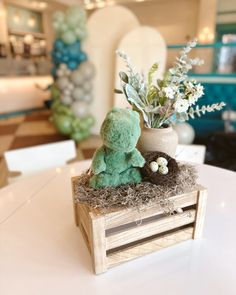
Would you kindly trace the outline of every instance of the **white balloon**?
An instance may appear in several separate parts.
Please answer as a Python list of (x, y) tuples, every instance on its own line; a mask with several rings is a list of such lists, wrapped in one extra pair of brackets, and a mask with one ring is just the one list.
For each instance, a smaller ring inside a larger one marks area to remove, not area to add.
[(60, 90), (62, 90), (66, 88), (69, 83), (69, 82), (68, 78), (63, 76), (64, 77), (59, 77), (61, 78), (57, 79), (57, 84)]
[(70, 105), (72, 102), (72, 98), (70, 96), (66, 95), (62, 95), (61, 98), (62, 103), (66, 105)]
[(64, 75), (64, 71), (63, 70), (59, 68), (56, 72), (57, 77), (63, 77)]
[(79, 69), (74, 71), (73, 71), (71, 75), (71, 80), (75, 85), (79, 86), (83, 84), (84, 78), (80, 70)]
[(76, 100), (83, 100), (84, 94), (84, 92), (82, 88), (81, 87), (78, 87), (74, 88), (74, 89), (72, 93), (72, 97)]
[(174, 128), (178, 135), (178, 140), (179, 144), (191, 144), (194, 140), (195, 136), (195, 132), (192, 126), (189, 124), (185, 122), (186, 123), (180, 123), (175, 125)]
[(84, 77), (85, 75), (85, 78), (90, 79), (93, 77), (94, 77), (95, 73), (95, 68), (93, 64), (89, 61), (85, 61), (87, 62), (83, 62), (80, 66), (80, 69), (83, 74)]
[(81, 118), (85, 117), (88, 113), (88, 107), (86, 103), (79, 101), (73, 103), (72, 104), (71, 108), (75, 116)]
[(60, 64), (59, 68), (62, 70), (67, 70), (68, 69), (66, 64), (65, 63), (61, 63), (63, 64)]
[(70, 69), (66, 69), (65, 71), (65, 75), (68, 76), (71, 74), (71, 70)]
[(67, 88), (63, 90), (63, 93), (68, 96), (71, 96), (71, 91), (67, 86)]
[(86, 81), (83, 85), (83, 88), (86, 93), (90, 93), (92, 89), (92, 83), (90, 81)]
[(83, 97), (83, 101), (87, 102), (88, 103), (92, 102), (93, 98), (92, 93), (86, 93)]
[(73, 90), (75, 87), (73, 83), (69, 83), (67, 87), (69, 90)]

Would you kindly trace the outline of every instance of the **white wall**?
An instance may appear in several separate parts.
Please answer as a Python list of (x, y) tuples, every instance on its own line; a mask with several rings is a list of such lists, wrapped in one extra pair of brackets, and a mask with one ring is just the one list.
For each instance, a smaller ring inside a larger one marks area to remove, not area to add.
[(38, 88), (37, 85), (43, 88), (45, 88), (52, 83), (52, 78), (49, 76), (35, 76), (31, 77), (5, 77), (7, 78), (1, 77), (0, 80), (0, 113), (4, 113), (34, 108), (40, 107), (44, 107), (44, 101), (50, 97), (50, 93), (48, 91), (44, 91)]
[(198, 13), (198, 6), (199, 0), (158, 0), (154, 0), (156, 1), (151, 1), (126, 4), (126, 6), (132, 10), (137, 16), (141, 24), (156, 27), (163, 36), (167, 44), (184, 43), (188, 37), (192, 37), (196, 36), (197, 29)]
[(217, 11), (218, 11), (217, 19), (217, 23), (221, 24), (226, 23), (236, 23), (236, 0), (218, 0), (218, 7)]

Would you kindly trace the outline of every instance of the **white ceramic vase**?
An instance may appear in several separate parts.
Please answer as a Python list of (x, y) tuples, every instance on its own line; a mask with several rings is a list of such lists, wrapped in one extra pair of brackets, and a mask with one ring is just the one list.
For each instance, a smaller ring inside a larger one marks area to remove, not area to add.
[(138, 147), (141, 152), (158, 151), (163, 152), (174, 158), (175, 158), (176, 151), (178, 142), (178, 136), (175, 130), (170, 126), (163, 128), (148, 128), (144, 126), (138, 143)]

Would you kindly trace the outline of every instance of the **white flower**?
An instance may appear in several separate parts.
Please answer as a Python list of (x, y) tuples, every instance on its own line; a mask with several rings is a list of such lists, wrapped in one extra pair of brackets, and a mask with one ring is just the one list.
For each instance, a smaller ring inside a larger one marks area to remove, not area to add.
[(198, 100), (204, 93), (203, 90), (203, 86), (200, 84), (196, 84), (195, 86), (192, 82), (188, 81), (184, 83), (184, 84), (186, 88), (185, 94), (188, 99), (189, 105), (194, 105)]
[(176, 91), (175, 87), (169, 86), (165, 87), (163, 87), (162, 90), (165, 94), (167, 98), (171, 99), (175, 99), (174, 98)]
[(198, 96), (199, 99), (204, 93), (204, 90), (203, 92), (204, 88), (200, 83), (195, 86), (196, 91), (196, 95)]
[(176, 112), (180, 113), (185, 112), (188, 110), (189, 106), (188, 100), (184, 99), (178, 99), (175, 104), (175, 108)]
[(184, 84), (186, 88), (187, 92), (192, 92), (194, 88), (194, 84), (190, 81), (185, 81)]
[(197, 100), (194, 94), (190, 93), (188, 96), (188, 101), (190, 106), (195, 104)]

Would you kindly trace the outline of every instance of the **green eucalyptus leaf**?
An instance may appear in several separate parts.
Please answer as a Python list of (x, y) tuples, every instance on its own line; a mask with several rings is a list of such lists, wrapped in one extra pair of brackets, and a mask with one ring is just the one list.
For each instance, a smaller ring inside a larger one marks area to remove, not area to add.
[(134, 100), (142, 106), (144, 106), (143, 103), (140, 98), (137, 92), (130, 84), (126, 84), (125, 86), (125, 90), (127, 97), (128, 98), (132, 98), (132, 100)]
[(140, 87), (140, 82), (141, 78), (139, 74), (137, 72), (135, 75), (129, 76), (128, 80), (128, 84), (129, 84), (137, 91), (139, 91)]
[(114, 89), (114, 93), (119, 94), (123, 94), (123, 91), (118, 89)]
[(119, 72), (119, 76), (122, 81), (126, 83), (128, 83), (128, 79), (129, 81), (127, 74), (124, 72)]
[(154, 100), (158, 98), (158, 91), (157, 87), (153, 86), (151, 86), (148, 92), (147, 96), (147, 100), (148, 102), (152, 102)]
[(142, 114), (143, 118), (146, 123), (148, 123), (149, 119), (148, 121), (148, 116), (144, 110), (142, 106), (139, 105), (137, 101), (130, 97), (127, 98), (128, 100), (131, 104), (132, 105), (134, 105)]
[(151, 85), (153, 80), (153, 76), (158, 69), (158, 64), (156, 63), (154, 63), (150, 69), (148, 73), (148, 82), (149, 86)]
[(139, 91), (139, 93), (138, 93), (141, 100), (145, 103), (147, 103), (146, 98), (147, 92), (147, 88), (145, 83), (141, 83)]

